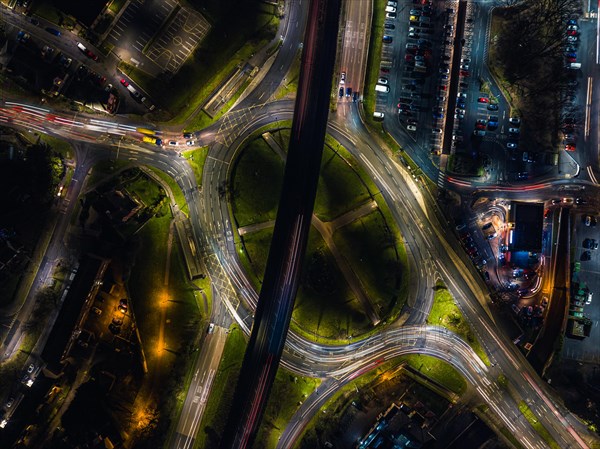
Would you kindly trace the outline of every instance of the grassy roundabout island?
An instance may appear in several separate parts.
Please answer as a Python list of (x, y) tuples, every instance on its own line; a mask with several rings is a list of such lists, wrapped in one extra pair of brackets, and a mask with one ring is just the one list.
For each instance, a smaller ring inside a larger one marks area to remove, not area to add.
[[(375, 324), (396, 317), (406, 301), (408, 274), (407, 259), (401, 236), (378, 189), (348, 152), (336, 142), (328, 137), (324, 151), (311, 231), (304, 263), (301, 282), (292, 319), (292, 328), (308, 337), (321, 341), (339, 342), (362, 335), (373, 329)], [(289, 129), (279, 129), (253, 137), (240, 152), (233, 166), (231, 180), (232, 206), (240, 259), (256, 288), (260, 289), (268, 255), (281, 189)]]

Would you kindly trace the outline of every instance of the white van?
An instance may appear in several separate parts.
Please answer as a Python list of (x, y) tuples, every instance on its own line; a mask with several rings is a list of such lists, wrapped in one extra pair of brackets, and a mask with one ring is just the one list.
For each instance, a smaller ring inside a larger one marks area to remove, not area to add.
[(385, 116), (386, 115), (382, 112), (376, 111), (373, 113), (373, 117), (377, 119), (383, 119)]
[(581, 63), (570, 63), (570, 64), (569, 68), (572, 69), (581, 69)]
[(385, 12), (390, 13), (396, 13), (397, 11), (396, 7), (387, 5), (385, 9)]
[(86, 52), (87, 50), (87, 49), (83, 44), (78, 42), (77, 45), (77, 46), (82, 52)]
[(378, 92), (389, 93), (390, 89), (388, 86), (384, 85), (377, 84), (375, 87), (375, 90)]

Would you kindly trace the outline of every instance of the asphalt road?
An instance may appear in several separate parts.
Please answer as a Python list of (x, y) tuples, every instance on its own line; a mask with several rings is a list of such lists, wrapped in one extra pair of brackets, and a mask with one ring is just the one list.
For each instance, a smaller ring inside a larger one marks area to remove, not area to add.
[[(584, 436), (585, 432), (569, 413), (549, 399), (544, 385), (506, 338), (496, 336), (498, 332), (485, 314), (486, 291), (480, 279), (455, 251), (460, 251), (446, 224), (436, 216), (437, 211), (430, 198), (424, 195), (402, 168), (387, 159), (378, 149), (356, 119), (351, 117), (342, 124), (333, 124), (330, 129), (365, 165), (393, 210), (394, 216), (403, 223), (409, 222), (410, 226), (402, 228), (405, 236), (416, 243), (413, 257), (430, 262), (448, 280), (449, 288), (490, 354), (492, 361), (510, 380), (521, 396), (528, 399), (541, 420), (561, 445), (576, 444), (577, 438), (573, 433), (573, 426)], [(189, 166), (171, 152), (155, 149), (151, 151), (126, 142), (121, 149), (123, 157), (137, 158), (138, 163), (157, 166), (173, 175), (184, 189), (194, 227), (194, 238), (220, 262), (212, 265), (210, 269), (232, 271), (231, 279), (244, 302), (251, 306), (255, 294), (247, 290), (248, 284), (232, 256), (227, 210), (224, 199), (219, 198), (218, 187), (227, 174), (227, 161), (223, 159), (223, 152), (234, 153), (237, 149), (226, 149), (216, 144), (211, 149), (211, 154), (215, 159), (215, 172), (205, 170), (205, 181), (201, 199)], [(334, 349), (320, 347), (290, 334), (283, 364), (301, 373), (312, 372), (318, 375), (320, 363), (325, 375), (335, 371), (335, 366), (347, 362), (352, 353), (361, 354), (356, 348), (386, 340), (383, 332), (369, 340)], [(225, 305), (246, 330), (249, 326), (248, 313), (244, 313), (232, 286), (227, 279), (215, 275), (215, 283), (223, 287)], [(252, 124), (242, 124), (243, 132), (248, 132), (254, 127), (281, 117), (291, 109), (288, 101), (270, 105), (254, 117)], [(554, 182), (534, 191), (520, 190), (512, 191), (501, 186), (490, 188), (489, 193), (526, 199), (531, 195), (555, 194), (561, 186), (574, 181)], [(479, 394), (495, 411), (501, 406), (505, 415), (501, 415), (509, 427), (514, 422), (507, 413), (514, 411), (514, 402), (505, 404), (488, 390), (482, 389)], [(532, 446), (543, 445), (537, 435), (530, 435), (531, 429), (519, 426), (519, 430)], [(215, 134), (215, 127), (200, 132), (200, 140), (209, 141)], [(586, 195), (593, 196), (598, 192), (587, 183)], [(378, 357), (385, 356), (384, 348), (378, 347)], [(373, 367), (372, 362), (366, 362), (365, 370)], [(474, 379), (485, 383), (480, 375)], [(343, 132), (347, 125), (351, 132)], [(416, 266), (424, 269), (425, 264)]]
[(190, 449), (194, 447), (196, 438), (214, 379), (219, 365), (227, 336), (227, 329), (215, 325), (213, 333), (207, 335), (204, 339), (198, 358), (194, 367), (194, 373), (181, 413), (181, 418), (178, 423), (169, 447), (180, 449)]

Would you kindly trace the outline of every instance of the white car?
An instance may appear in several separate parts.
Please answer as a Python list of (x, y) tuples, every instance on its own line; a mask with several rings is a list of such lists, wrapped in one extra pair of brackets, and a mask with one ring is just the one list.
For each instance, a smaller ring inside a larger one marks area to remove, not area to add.
[(511, 149), (515, 149), (519, 147), (518, 146), (516, 143), (512, 142), (507, 142), (507, 148)]
[(33, 364), (31, 364), (28, 366), (27, 373), (29, 373), (29, 374), (33, 373), (34, 369), (35, 369), (35, 365)]
[(186, 145), (189, 146), (193, 146), (195, 145), (195, 141), (193, 140), (188, 140), (190, 141), (186, 141)]
[(396, 1), (388, 1), (386, 6), (397, 7), (397, 5), (398, 5)]
[(392, 6), (386, 6), (385, 10), (387, 14), (388, 13), (395, 13), (397, 12), (397, 8), (396, 8)]
[(170, 141), (168, 142), (169, 146), (177, 146), (180, 144), (176, 141)]
[(407, 130), (410, 131), (417, 131), (417, 127), (414, 125), (407, 125)]
[(442, 133), (442, 129), (438, 128), (434, 128), (433, 130), (432, 128), (432, 133), (435, 134), (440, 134)]
[(517, 128), (509, 128), (508, 131), (509, 134), (519, 134), (520, 132), (521, 131)]
[(521, 121), (521, 119), (516, 117), (510, 117), (509, 119), (509, 123), (518, 127), (520, 125)]
[(340, 84), (342, 85), (345, 84), (346, 76), (346, 72), (341, 72)]
[(579, 29), (578, 25), (569, 25), (567, 28), (567, 30), (572, 31), (577, 31)]
[(388, 79), (383, 77), (381, 77), (378, 79), (378, 83), (383, 85), (387, 85), (388, 83)]

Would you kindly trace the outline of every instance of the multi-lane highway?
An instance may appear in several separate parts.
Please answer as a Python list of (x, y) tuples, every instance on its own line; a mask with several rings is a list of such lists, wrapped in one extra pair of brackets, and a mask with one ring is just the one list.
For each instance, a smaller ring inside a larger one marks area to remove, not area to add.
[[(445, 330), (433, 327), (393, 327), (371, 337), (345, 346), (331, 347), (309, 343), (293, 333), (288, 336), (282, 362), (289, 369), (309, 376), (330, 377), (336, 374), (341, 380), (329, 380), (319, 389), (321, 397), (313, 396), (302, 407), (302, 419), (295, 417), (284, 434), (286, 442), (294, 441), (299, 431), (326, 397), (345, 382), (379, 365), (381, 361), (404, 353), (415, 352), (429, 354), (446, 360), (462, 372), (481, 397), (514, 433), (522, 437), (525, 447), (545, 447), (545, 443), (525, 421), (515, 404), (496, 384), (497, 375), (503, 373), (562, 447), (587, 447), (578, 434), (591, 441), (585, 429), (569, 412), (557, 403), (523, 357), (495, 326), (488, 305), (487, 288), (464, 256), (445, 219), (425, 189), (408, 174), (406, 170), (381, 151), (361, 122), (355, 105), (348, 105), (347, 114), (331, 117), (329, 132), (354, 154), (372, 176), (392, 210), (406, 240), (413, 279), (409, 301), (413, 311), (407, 319), (411, 325), (423, 324), (430, 308), (432, 279), (438, 275), (444, 279), (484, 346), (494, 368), (482, 366), (460, 339)], [(236, 256), (226, 199), (219, 194), (219, 188), (228, 181), (230, 163), (248, 135), (264, 124), (291, 117), (293, 105), (290, 101), (263, 103), (274, 91), (300, 45), (306, 9), (300, 2), (285, 3), (289, 10), (285, 39), (277, 61), (264, 79), (239, 107), (243, 108), (260, 104), (250, 122), (241, 123), (231, 131), (233, 143), (227, 147), (215, 143), (220, 123), (195, 134), (202, 144), (212, 144), (204, 171), (203, 188), (199, 190), (189, 165), (174, 153), (158, 148), (142, 147), (121, 136), (132, 135), (134, 127), (123, 117), (105, 124), (91, 122), (89, 117), (57, 113), (61, 120), (45, 118), (33, 123), (41, 131), (63, 136), (73, 141), (97, 142), (99, 137), (112, 135), (106, 143), (119, 148), (120, 155), (140, 164), (153, 165), (170, 174), (181, 186), (189, 206), (194, 240), (208, 261), (209, 273), (220, 294), (219, 299), (244, 330), (249, 331), (257, 297), (246, 277)], [(189, 393), (173, 447), (189, 447), (201, 418), (203, 406), (224, 334), (218, 325), (214, 334), (207, 336), (199, 362), (195, 367), (197, 374)], [(531, 188), (508, 188), (502, 185), (486, 186), (485, 195), (531, 199), (555, 196), (560, 186), (574, 182), (549, 180)], [(434, 181), (438, 179), (438, 170), (401, 129), (397, 133), (391, 132), (415, 158)], [(477, 190), (473, 183), (461, 181), (461, 184), (447, 183), (448, 188), (455, 188), (466, 196)], [(78, 150), (79, 179), (83, 182), (92, 160), (84, 161), (82, 152)], [(585, 194), (591, 197), (597, 195), (597, 185), (576, 180), (587, 187)], [(14, 121), (7, 126), (32, 127), (32, 121), (19, 123)], [(65, 228), (59, 228), (52, 242), (62, 240)], [(100, 157), (101, 151), (90, 145), (87, 151)], [(588, 154), (589, 166), (597, 166), (595, 158)], [(78, 192), (74, 189), (69, 201), (74, 204)], [(38, 286), (46, 270), (42, 268), (38, 275)], [(121, 127), (123, 134), (109, 133)]]

